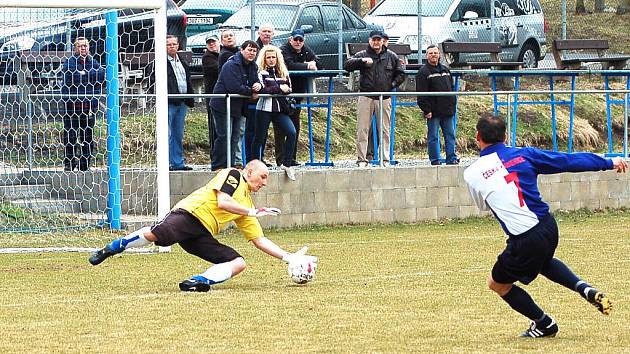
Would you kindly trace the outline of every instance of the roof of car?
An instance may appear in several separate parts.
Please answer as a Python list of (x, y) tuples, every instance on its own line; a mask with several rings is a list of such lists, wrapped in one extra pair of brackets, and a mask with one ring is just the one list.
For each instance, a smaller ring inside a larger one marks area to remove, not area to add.
[(278, 4), (278, 3), (294, 5), (306, 4), (317, 3), (329, 3), (335, 5), (338, 3), (336, 1), (324, 0), (259, 0), (255, 2), (257, 3), (255, 4), (260, 4), (271, 3)]

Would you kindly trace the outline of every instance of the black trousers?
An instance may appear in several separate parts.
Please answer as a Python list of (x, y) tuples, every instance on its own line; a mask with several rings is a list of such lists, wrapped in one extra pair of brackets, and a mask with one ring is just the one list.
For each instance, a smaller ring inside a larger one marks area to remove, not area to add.
[[(66, 103), (66, 114), (63, 120), (64, 127), (63, 142), (65, 148), (64, 167), (71, 170), (78, 166), (80, 170), (87, 170), (96, 152), (95, 144), (93, 140), (93, 135), (95, 123), (95, 116), (90, 114), (90, 102), (86, 103)], [(77, 143), (79, 147), (77, 154)]]

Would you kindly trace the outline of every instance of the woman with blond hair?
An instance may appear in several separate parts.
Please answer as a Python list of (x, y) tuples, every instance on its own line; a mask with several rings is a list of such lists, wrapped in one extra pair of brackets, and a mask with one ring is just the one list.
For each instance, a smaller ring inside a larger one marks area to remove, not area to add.
[[(255, 134), (252, 146), (252, 156), (256, 159), (263, 160), (262, 153), (267, 136), (270, 122), (273, 122), (274, 127), (279, 127), (284, 133), (286, 137), (285, 150), (283, 156), (285, 157), (280, 167), (285, 171), (289, 179), (295, 180), (295, 172), (291, 164), (292, 160), (291, 155), (296, 143), (296, 130), (290, 118), (286, 113), (286, 108), (287, 102), (285, 97), (261, 97), (258, 101), (256, 107), (257, 112), (255, 126)], [(262, 48), (257, 59), (259, 81), (262, 85), (262, 89), (258, 92), (261, 94), (273, 94), (286, 95), (292, 93), (290, 77), (281, 52), (278, 47), (271, 45), (267, 45)]]

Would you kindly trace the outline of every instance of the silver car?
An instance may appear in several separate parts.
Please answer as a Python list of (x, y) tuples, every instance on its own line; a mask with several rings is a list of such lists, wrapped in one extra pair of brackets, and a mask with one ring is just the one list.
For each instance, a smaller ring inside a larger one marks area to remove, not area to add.
[[(500, 42), (503, 48), (500, 57), (502, 61), (522, 61), (525, 67), (532, 68), (538, 66), (538, 62), (546, 53), (546, 35), (547, 27), (539, 0), (421, 0), (422, 18), (421, 26), (422, 32), (421, 49), (424, 53), (428, 45), (441, 43), (446, 41), (463, 42), (490, 42), (494, 31), (494, 42)], [(382, 0), (363, 18), (367, 22), (382, 25), (390, 38), (390, 43), (408, 44), (416, 54), (418, 50), (418, 2), (406, 0)], [(489, 54), (474, 54), (461, 54), (461, 58), (446, 58), (457, 61), (478, 61), (489, 60)], [(494, 24), (491, 23), (491, 8), (495, 15)], [(410, 59), (417, 59), (417, 54)]]

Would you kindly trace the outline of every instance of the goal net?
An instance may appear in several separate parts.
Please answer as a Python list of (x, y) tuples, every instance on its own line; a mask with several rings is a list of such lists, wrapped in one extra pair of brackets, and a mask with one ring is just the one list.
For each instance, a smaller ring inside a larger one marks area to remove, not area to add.
[(84, 251), (101, 247), (116, 234), (151, 224), (168, 209), (168, 166), (160, 163), (168, 147), (157, 145), (158, 140), (165, 143), (166, 126), (155, 122), (167, 122), (164, 75), (154, 75), (166, 65), (155, 58), (166, 58), (165, 43), (167, 28), (185, 42), (185, 16), (171, 0), (109, 1), (102, 8), (76, 0), (0, 1), (0, 252), (62, 250)]

